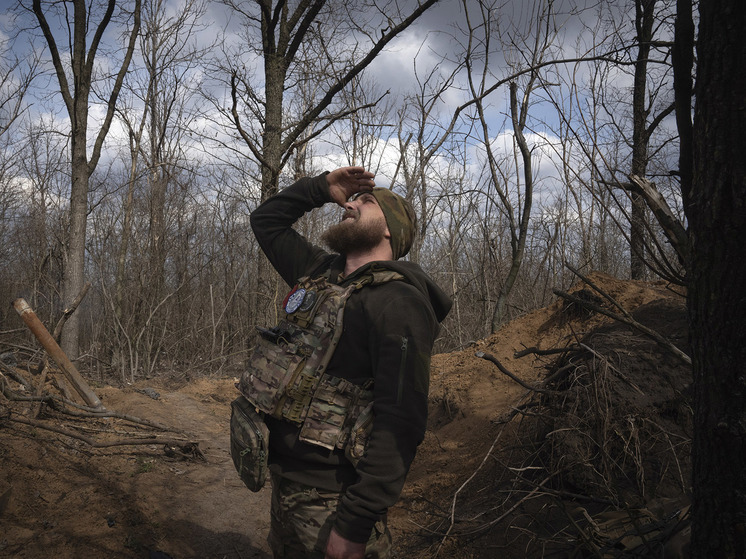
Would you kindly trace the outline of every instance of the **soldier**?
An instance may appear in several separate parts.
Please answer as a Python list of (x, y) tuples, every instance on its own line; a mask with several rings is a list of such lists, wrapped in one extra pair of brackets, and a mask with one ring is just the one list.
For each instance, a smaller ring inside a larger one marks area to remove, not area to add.
[[(292, 289), (284, 303), (285, 317), (277, 327), (263, 331), (262, 344), (240, 382), (241, 391), (264, 416), (269, 432), (269, 468), (272, 486), (270, 545), (276, 558), (388, 558), (391, 552), (391, 536), (386, 526), (387, 510), (397, 501), (426, 427), (430, 356), (440, 323), (450, 310), (451, 300), (416, 263), (399, 260), (409, 252), (415, 233), (416, 219), (410, 203), (386, 188), (375, 188), (374, 175), (361, 167), (347, 167), (301, 180), (262, 203), (251, 215), (251, 224), (259, 244), (273, 266)], [(321, 237), (332, 253), (313, 245), (291, 227), (303, 214), (333, 201), (344, 208), (341, 221), (328, 229)]]

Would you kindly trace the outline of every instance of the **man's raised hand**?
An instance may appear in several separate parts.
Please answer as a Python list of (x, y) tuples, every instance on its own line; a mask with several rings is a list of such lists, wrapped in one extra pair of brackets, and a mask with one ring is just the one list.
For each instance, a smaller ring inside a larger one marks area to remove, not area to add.
[(333, 201), (342, 207), (350, 197), (355, 194), (362, 191), (370, 191), (375, 185), (374, 179), (375, 175), (360, 166), (353, 166), (336, 169), (325, 176), (329, 187), (330, 195)]

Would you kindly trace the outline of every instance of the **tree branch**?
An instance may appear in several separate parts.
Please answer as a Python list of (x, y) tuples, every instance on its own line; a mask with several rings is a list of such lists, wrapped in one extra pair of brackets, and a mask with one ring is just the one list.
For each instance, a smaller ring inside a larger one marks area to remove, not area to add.
[[(629, 325), (648, 336), (687, 364), (691, 366), (691, 358), (663, 336), (633, 319), (625, 310), (624, 315), (613, 312), (598, 305), (592, 302), (581, 299), (558, 289), (552, 291), (557, 295), (580, 306), (584, 307), (623, 323)], [(620, 308), (618, 304), (614, 303)]]
[(475, 354), (476, 357), (484, 359), (491, 362), (496, 365), (501, 372), (528, 390), (544, 394), (555, 394), (556, 391), (549, 390), (530, 385), (524, 382), (511, 372), (494, 356), (482, 351), (480, 351)]
[(642, 177), (633, 174), (628, 177), (638, 192), (641, 193), (677, 254), (680, 264), (687, 270), (690, 260), (689, 238), (687, 231), (682, 223), (673, 213), (666, 201), (652, 182)]
[[(92, 174), (96, 167), (100, 156), (104, 141), (110, 128), (115, 113), (117, 100), (125, 77), (134, 53), (137, 38), (139, 33), (141, 18), (141, 0), (135, 0), (134, 21), (132, 30), (130, 34), (125, 56), (120, 67), (107, 104), (107, 111), (103, 122), (96, 139), (89, 164), (89, 174)], [(95, 51), (92, 44), (91, 51), (95, 57)], [(114, 0), (110, 0), (110, 4), (114, 5)]]
[(90, 446), (96, 448), (105, 448), (117, 446), (136, 445), (147, 445), (160, 444), (182, 448), (189, 447), (189, 452), (201, 454), (198, 448), (198, 443), (189, 441), (185, 439), (147, 438), (136, 438), (122, 439), (111, 441), (98, 441), (67, 429), (47, 424), (43, 422), (10, 415), (7, 419), (14, 422), (23, 424), (53, 432), (73, 438), (84, 442)]
[(283, 151), (287, 150), (289, 146), (293, 144), (302, 133), (321, 113), (324, 109), (330, 105), (336, 95), (371, 63), (384, 48), (389, 43), (439, 0), (425, 0), (410, 15), (397, 25), (393, 27), (375, 44), (364, 58), (356, 64), (330, 88), (321, 100), (312, 108), (306, 114), (291, 130), (283, 142)]

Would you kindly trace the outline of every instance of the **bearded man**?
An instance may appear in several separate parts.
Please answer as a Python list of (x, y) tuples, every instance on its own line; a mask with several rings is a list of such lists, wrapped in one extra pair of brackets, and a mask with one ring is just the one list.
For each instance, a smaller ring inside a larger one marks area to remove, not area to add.
[[(440, 323), (450, 310), (451, 300), (416, 263), (400, 260), (410, 249), (416, 230), (415, 214), (409, 202), (388, 189), (375, 187), (374, 175), (361, 167), (346, 167), (315, 177), (302, 179), (262, 203), (251, 215), (251, 225), (260, 247), (291, 290), (283, 305), (285, 317), (277, 327), (263, 332), (270, 346), (241, 380), (242, 393), (263, 412), (269, 432), (269, 465), (272, 487), (270, 544), (275, 558), (303, 558), (354, 559), (391, 557), (392, 539), (386, 525), (387, 510), (397, 501), (426, 427), (430, 356)], [(321, 236), (332, 253), (314, 245), (294, 230), (292, 225), (307, 212), (333, 202), (345, 208), (341, 220)], [(265, 404), (265, 391), (272, 394)]]

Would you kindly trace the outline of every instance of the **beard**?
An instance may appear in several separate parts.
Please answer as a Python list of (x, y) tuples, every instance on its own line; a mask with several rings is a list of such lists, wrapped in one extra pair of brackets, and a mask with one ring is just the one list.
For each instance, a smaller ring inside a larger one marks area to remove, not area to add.
[(385, 236), (387, 226), (385, 220), (383, 216), (367, 223), (362, 223), (357, 219), (343, 221), (330, 227), (322, 234), (321, 239), (328, 248), (335, 252), (345, 255), (352, 252), (370, 250), (377, 246)]

